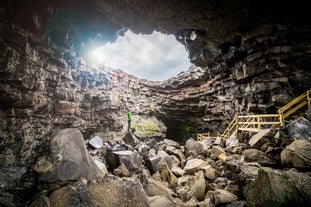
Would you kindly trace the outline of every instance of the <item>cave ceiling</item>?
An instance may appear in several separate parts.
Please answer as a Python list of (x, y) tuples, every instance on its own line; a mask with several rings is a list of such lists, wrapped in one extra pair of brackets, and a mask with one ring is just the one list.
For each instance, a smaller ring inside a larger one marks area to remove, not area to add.
[[(35, 1), (27, 0), (10, 1), (6, 0), (4, 4), (6, 19), (13, 21), (25, 29), (41, 35), (42, 40), (49, 42), (51, 48), (64, 55), (64, 51), (73, 50), (77, 56), (82, 55), (86, 44), (98, 45), (110, 41), (114, 41), (118, 36), (123, 34), (125, 29), (129, 29), (135, 33), (150, 34), (154, 31), (159, 31), (168, 34), (174, 34), (177, 40), (186, 46), (191, 62), (201, 66), (207, 66), (228, 50), (228, 45), (232, 46), (239, 45), (243, 38), (243, 33), (247, 32), (257, 26), (268, 22), (278, 24), (297, 24), (309, 19), (307, 9), (304, 5), (293, 2), (274, 1), (220, 0), (194, 0), (190, 1), (170, 0), (154, 0), (150, 1), (140, 0), (70, 0), (66, 1), (54, 0)], [(195, 39), (190, 38), (191, 34), (195, 34)]]

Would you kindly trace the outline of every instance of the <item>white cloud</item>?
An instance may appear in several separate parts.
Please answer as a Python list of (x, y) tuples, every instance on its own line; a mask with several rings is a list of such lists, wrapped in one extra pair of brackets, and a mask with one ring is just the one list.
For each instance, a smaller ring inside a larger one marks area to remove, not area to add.
[(166, 35), (158, 32), (154, 32), (150, 35), (137, 35), (128, 30), (123, 37), (119, 37), (114, 43), (108, 43), (98, 48), (94, 54), (98, 62), (105, 63), (106, 66), (117, 69), (120, 69), (127, 73), (132, 74), (140, 78), (144, 78), (150, 80), (165, 80), (178, 74), (179, 72), (187, 70), (191, 65), (186, 51), (183, 45), (175, 40), (174, 35)]

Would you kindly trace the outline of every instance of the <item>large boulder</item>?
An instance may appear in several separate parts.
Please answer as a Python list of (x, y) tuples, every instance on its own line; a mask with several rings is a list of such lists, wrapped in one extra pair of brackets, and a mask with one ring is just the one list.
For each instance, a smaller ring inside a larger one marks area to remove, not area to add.
[(290, 138), (291, 142), (295, 140), (302, 139), (308, 140), (311, 141), (311, 121), (303, 117), (301, 117), (282, 128), (282, 132), (283, 130), (285, 132), (285, 136), (287, 136)]
[(308, 174), (304, 173), (297, 172), (291, 171), (282, 171), (266, 167), (263, 167), (259, 170), (257, 178), (253, 182), (249, 182), (243, 189), (244, 194), (249, 207), (267, 206), (271, 207), (286, 206), (308, 206), (311, 202), (311, 178)]
[(244, 158), (244, 161), (249, 162), (258, 162), (260, 165), (265, 166), (272, 166), (276, 164), (276, 161), (267, 156), (264, 152), (257, 149), (246, 149), (242, 154)]
[(105, 176), (104, 174), (94, 162), (93, 160), (89, 155), (85, 145), (82, 133), (78, 129), (74, 128), (69, 128), (60, 130), (53, 134), (50, 141), (50, 151), (48, 156), (41, 159), (37, 162), (33, 169), (39, 173), (39, 180), (48, 182), (59, 181), (76, 180), (82, 177), (90, 180)]
[(114, 176), (108, 175), (110, 176), (105, 176), (102, 180), (95, 183), (91, 182), (88, 182), (84, 179), (78, 181), (69, 185), (60, 188), (52, 192), (48, 197), (44, 195), (38, 198), (32, 202), (31, 207), (40, 207), (44, 206), (61, 207), (65, 206), (68, 207), (84, 206), (95, 207), (110, 207), (115, 206), (126, 207), (148, 207), (149, 205), (147, 198), (142, 186), (138, 180), (133, 178), (119, 178)]
[(258, 134), (253, 135), (249, 141), (249, 145), (253, 148), (255, 148), (259, 149), (266, 143), (273, 140), (276, 133), (276, 131), (272, 129), (264, 129), (257, 133)]
[(112, 151), (108, 152), (106, 159), (109, 169), (112, 170), (116, 169), (119, 165), (123, 163), (131, 175), (137, 172), (139, 169), (141, 165), (143, 160), (142, 156), (139, 155), (139, 153), (133, 151), (127, 150), (123, 151)]
[(302, 169), (311, 169), (311, 142), (310, 142), (306, 140), (296, 140), (286, 147), (281, 153), (281, 162), (283, 165)]

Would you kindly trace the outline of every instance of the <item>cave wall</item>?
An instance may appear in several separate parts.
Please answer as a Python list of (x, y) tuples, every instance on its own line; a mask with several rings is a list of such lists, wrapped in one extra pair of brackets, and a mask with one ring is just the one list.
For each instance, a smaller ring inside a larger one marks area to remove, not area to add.
[[(252, 4), (246, 1), (156, 1), (146, 3), (138, 0), (126, 1), (73, 1), (41, 1), (34, 6), (30, 0), (23, 1), (1, 1), (0, 19), (0, 42), (1, 58), (0, 96), (1, 140), (0, 148), (3, 164), (8, 165), (22, 165), (33, 163), (35, 159), (35, 153), (56, 128), (78, 127), (87, 137), (98, 131), (108, 138), (119, 136), (124, 132), (126, 125), (125, 109), (129, 106), (135, 109), (134, 113), (144, 116), (155, 115), (169, 126), (178, 123), (188, 123), (191, 133), (206, 131), (218, 132), (224, 129), (235, 113), (275, 113), (278, 107), (311, 87), (310, 60), (310, 20), (303, 4), (298, 7), (287, 4), (273, 4), (263, 1)], [(126, 27), (137, 33), (150, 33), (154, 30), (175, 35), (177, 40), (184, 44), (188, 51), (190, 60), (194, 64), (189, 70), (164, 82), (153, 82), (138, 79), (123, 72), (94, 67), (84, 61), (83, 54), (86, 45), (92, 46), (115, 39)], [(183, 135), (171, 133), (170, 137), (177, 140)], [(18, 159), (6, 159), (14, 156)]]

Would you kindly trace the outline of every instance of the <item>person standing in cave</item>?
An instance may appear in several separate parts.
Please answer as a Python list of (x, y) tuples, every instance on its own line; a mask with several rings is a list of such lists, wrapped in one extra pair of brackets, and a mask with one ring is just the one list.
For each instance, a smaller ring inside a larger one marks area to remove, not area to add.
[(131, 124), (132, 118), (132, 113), (129, 109), (127, 113), (128, 119), (128, 131), (130, 131)]

